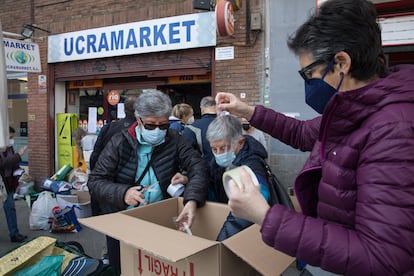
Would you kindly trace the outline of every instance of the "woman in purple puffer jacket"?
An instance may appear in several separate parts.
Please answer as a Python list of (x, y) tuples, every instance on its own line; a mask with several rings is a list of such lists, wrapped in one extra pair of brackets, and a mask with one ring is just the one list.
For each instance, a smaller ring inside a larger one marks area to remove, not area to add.
[(381, 48), (381, 32), (376, 20), (376, 13), (373, 4), (365, 0), (337, 0), (325, 2), (315, 14), (303, 24), (289, 40), (288, 46), (299, 57), (302, 68), (299, 72), (305, 80), (306, 102), (323, 116), (307, 121), (299, 121), (262, 106), (250, 107), (229, 93), (218, 93), (216, 99), (219, 110), (226, 110), (238, 116), (246, 117), (253, 126), (294, 147), (304, 151), (311, 151), (310, 156), (295, 182), (295, 191), (303, 213), (297, 213), (279, 205), (270, 208), (252, 183), (248, 173), (243, 175), (245, 189), (241, 190), (235, 185), (231, 186), (229, 204), (233, 214), (261, 225), (262, 238), (264, 242), (278, 250), (302, 260), (309, 265), (309, 271), (328, 272), (347, 275), (405, 275), (414, 273), (414, 65), (400, 65), (387, 70)]

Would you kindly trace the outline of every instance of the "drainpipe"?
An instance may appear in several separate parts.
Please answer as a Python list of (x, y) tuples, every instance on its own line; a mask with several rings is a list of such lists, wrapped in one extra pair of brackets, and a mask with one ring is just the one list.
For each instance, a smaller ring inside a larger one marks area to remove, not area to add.
[[(270, 65), (271, 67), (270, 58), (270, 2), (271, 0), (264, 0), (264, 12), (263, 10), (264, 16), (264, 64), (263, 97), (263, 105), (267, 107), (271, 107), (270, 100)], [(265, 138), (267, 145), (268, 152), (270, 158), (271, 150), (268, 136), (265, 134)]]

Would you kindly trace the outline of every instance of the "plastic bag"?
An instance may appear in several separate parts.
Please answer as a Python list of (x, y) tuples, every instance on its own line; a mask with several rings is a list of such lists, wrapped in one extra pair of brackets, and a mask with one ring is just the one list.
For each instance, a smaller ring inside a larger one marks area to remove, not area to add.
[(32, 182), (34, 181), (33, 177), (32, 177), (27, 173), (29, 172), (24, 171), (22, 175), (21, 175), (19, 179), (19, 183), (27, 183)]
[(88, 179), (88, 175), (80, 168), (74, 168), (69, 175), (68, 180), (69, 183), (71, 183), (73, 189), (84, 191), (88, 191), (87, 184)]
[(16, 192), (15, 192), (17, 195), (24, 196), (31, 194), (35, 192), (34, 187), (34, 181), (30, 181), (32, 182), (19, 182), (19, 186), (16, 188)]
[(46, 191), (42, 191), (39, 195), (37, 200), (33, 204), (30, 215), (29, 220), (30, 230), (49, 230), (50, 226), (50, 222), (52, 221), (53, 217), (52, 209), (56, 206), (58, 206), (57, 200), (53, 197), (51, 192)]
[(72, 208), (68, 206), (62, 210), (61, 210), (59, 206), (55, 206), (53, 209), (53, 213), (54, 217), (51, 227), (51, 232), (57, 233), (58, 232), (78, 232), (82, 229), (78, 221), (75, 213), (73, 209), (76, 207), (72, 207)]
[(44, 257), (38, 262), (32, 266), (28, 267), (13, 274), (15, 276), (24, 276), (41, 275), (56, 276), (60, 276), (61, 274), (61, 268), (64, 257), (63, 255), (57, 255), (53, 256), (48, 256)]
[(5, 185), (1, 176), (0, 177), (0, 196), (1, 202), (5, 201), (7, 197), (7, 193)]
[(50, 178), (45, 178), (42, 183), (41, 187), (43, 190), (50, 191), (56, 194), (70, 194), (70, 190), (72, 189), (72, 185), (69, 183), (65, 181), (57, 181)]

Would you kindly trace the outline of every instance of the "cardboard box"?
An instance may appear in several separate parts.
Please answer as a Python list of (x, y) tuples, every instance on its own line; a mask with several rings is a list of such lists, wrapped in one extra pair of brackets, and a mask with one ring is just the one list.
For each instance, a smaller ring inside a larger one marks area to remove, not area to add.
[(81, 224), (120, 240), (121, 248), (121, 263), (122, 275), (178, 275), (182, 276), (219, 275), (280, 275), (296, 259), (277, 251), (262, 242), (259, 225), (254, 225), (222, 242), (215, 241), (218, 234), (229, 212), (227, 204), (212, 203), (208, 202), (204, 207), (198, 209), (195, 221), (191, 229), (193, 234), (192, 236), (176, 230), (173, 218), (179, 214), (183, 207), (181, 198), (172, 198), (160, 202), (137, 208), (107, 215), (97, 216), (79, 220)]
[(77, 218), (84, 218), (89, 217), (92, 215), (91, 206), (91, 202), (90, 195), (88, 191), (82, 191), (72, 190), (70, 195), (68, 195), (56, 194), (56, 198), (59, 206), (62, 210), (67, 206), (71, 206), (75, 205), (74, 211), (75, 211)]
[(42, 236), (23, 244), (17, 248), (11, 251), (0, 258), (0, 275), (14, 275), (17, 271), (29, 266), (31, 266), (35, 264), (39, 261), (45, 256), (52, 255), (56, 239), (49, 237)]

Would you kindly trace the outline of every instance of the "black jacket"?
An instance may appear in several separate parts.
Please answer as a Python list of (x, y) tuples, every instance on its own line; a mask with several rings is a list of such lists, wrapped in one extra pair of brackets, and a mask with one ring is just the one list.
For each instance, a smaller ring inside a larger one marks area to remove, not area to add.
[[(99, 214), (110, 213), (125, 210), (127, 206), (124, 201), (125, 192), (135, 183), (135, 177), (138, 164), (138, 148), (140, 145), (136, 139), (135, 130), (137, 123), (134, 123), (128, 130), (124, 130), (112, 138), (102, 152), (96, 165), (89, 176), (88, 185), (91, 196), (92, 204), (98, 204), (99, 210), (94, 209), (94, 214)], [(155, 173), (158, 180), (164, 198), (170, 197), (166, 190), (172, 179), (175, 173), (185, 171), (189, 179), (183, 195), (185, 203), (190, 200), (195, 200), (199, 207), (203, 205), (207, 197), (209, 174), (207, 164), (196, 151), (189, 146), (176, 131), (169, 129), (164, 143), (155, 147), (152, 156), (151, 166)]]
[(94, 167), (101, 153), (108, 142), (114, 135), (120, 132), (124, 129), (128, 129), (136, 120), (134, 116), (131, 117), (127, 117), (123, 119), (116, 122), (112, 122), (106, 125), (104, 125), (99, 134), (95, 143), (93, 152), (90, 157), (89, 165), (91, 171)]
[(19, 164), (21, 161), (21, 157), (19, 153), (15, 153), (13, 147), (9, 145), (4, 152), (0, 152), (0, 174), (3, 179), (6, 189), (8, 193), (14, 193), (16, 190), (19, 184), (18, 179), (18, 177), (14, 176), (13, 175), (14, 170), (18, 169), (20, 167)]

